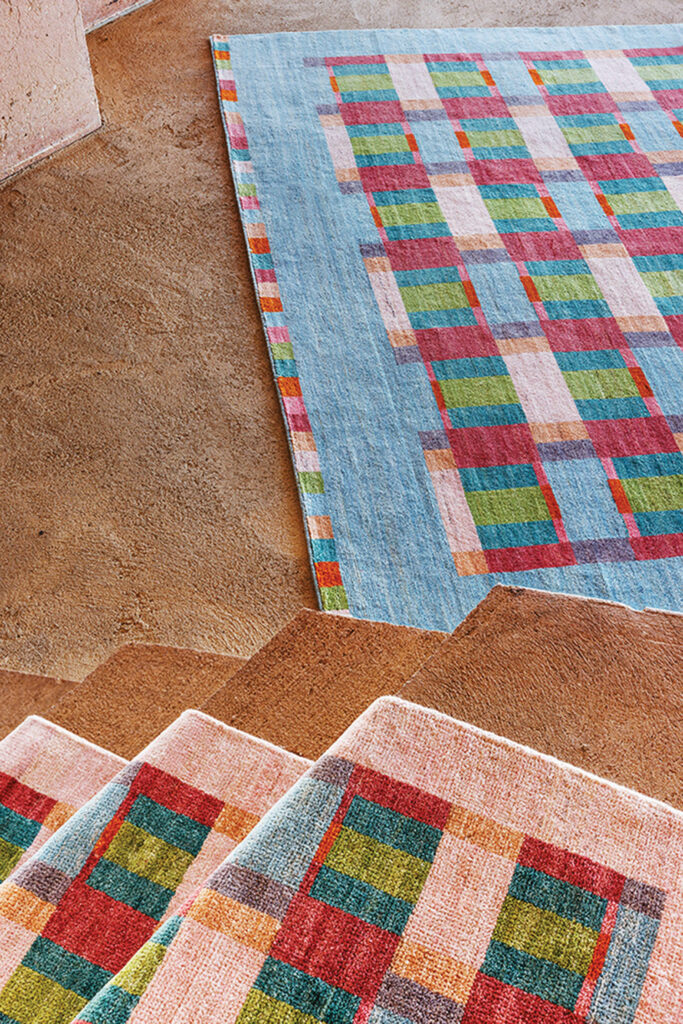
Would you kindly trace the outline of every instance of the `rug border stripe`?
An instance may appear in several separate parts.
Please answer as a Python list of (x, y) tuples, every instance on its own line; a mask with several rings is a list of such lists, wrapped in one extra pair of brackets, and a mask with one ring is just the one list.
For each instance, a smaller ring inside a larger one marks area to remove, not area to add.
[[(237, 126), (246, 141), (246, 130), (240, 114), (235, 81), (231, 71), (229, 78), (221, 77), (217, 54), (227, 54), (222, 60), (229, 60), (230, 40), (228, 36), (211, 35), (210, 42), (222, 121), (251, 274), (264, 332), (268, 354), (275, 383), (297, 485), (314, 583), (320, 606), (323, 611), (349, 616), (349, 604), (338, 559), (316, 558), (313, 543), (314, 539), (310, 519), (325, 519), (330, 525), (325, 540), (335, 542), (325, 494), (324, 481), (320, 472), (315, 472), (323, 491), (311, 491), (318, 496), (318, 505), (324, 510), (310, 513), (307, 504), (307, 494), (301, 477), (303, 472), (298, 466), (292, 425), (284, 399), (285, 381), (292, 382), (290, 388), (298, 394), (305, 418), (309, 420), (294, 352), (291, 361), (294, 365), (294, 373), (284, 377), (278, 375), (268, 330), (275, 326), (288, 330), (282, 322), (281, 302), (279, 310), (269, 310), (261, 299), (253, 259), (248, 228), (252, 222), (245, 216), (246, 210), (239, 192), (239, 186), (249, 186), (256, 208), (260, 210), (256, 174), (251, 160), (238, 162), (229, 125)], [(310, 446), (307, 450), (316, 456), (318, 451), (309, 419)], [(263, 238), (270, 253), (270, 243), (264, 226)], [(271, 282), (277, 288), (276, 270), (272, 270)]]

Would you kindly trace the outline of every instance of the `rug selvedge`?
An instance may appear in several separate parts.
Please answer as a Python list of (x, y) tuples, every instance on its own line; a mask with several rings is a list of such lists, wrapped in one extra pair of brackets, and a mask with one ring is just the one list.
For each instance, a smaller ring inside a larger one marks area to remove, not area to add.
[(293, 346), (286, 323), (271, 250), (258, 199), (256, 174), (250, 155), (244, 123), (237, 109), (237, 92), (230, 59), (229, 38), (214, 36), (211, 41), (220, 105), (252, 271), (269, 351), (285, 421), (303, 507), (306, 532), (322, 608), (327, 611), (348, 613), (348, 602), (337, 554), (332, 523), (328, 512), (318, 452), (304, 399)]

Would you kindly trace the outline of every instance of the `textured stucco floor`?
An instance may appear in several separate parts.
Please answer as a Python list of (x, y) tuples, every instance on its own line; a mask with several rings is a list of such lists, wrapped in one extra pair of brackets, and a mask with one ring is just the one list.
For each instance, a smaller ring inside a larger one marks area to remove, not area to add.
[(228, 33), (368, 27), (669, 22), (681, 17), (678, 0), (643, 0), (590, 2), (399, 0), (231, 0), (159, 0), (89, 36), (89, 47), (105, 125), (99, 132), (13, 180), (0, 194), (0, 666), (80, 678), (121, 644), (134, 640), (188, 646), (245, 656), (253, 652), (302, 606), (315, 606), (297, 495), (252, 291), (218, 114), (207, 38), (212, 31)]

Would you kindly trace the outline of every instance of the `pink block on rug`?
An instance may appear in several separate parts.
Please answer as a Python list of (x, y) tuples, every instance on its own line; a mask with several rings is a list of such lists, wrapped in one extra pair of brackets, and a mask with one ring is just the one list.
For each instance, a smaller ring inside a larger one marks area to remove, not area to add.
[[(173, 963), (163, 964), (155, 980), (158, 999), (141, 1007), (135, 1016), (136, 1024), (157, 1024), (161, 1020), (173, 1020), (175, 1024), (209, 1024), (216, 1020), (234, 1020), (250, 990), (253, 978), (261, 969), (266, 959), (266, 953), (248, 947), (235, 939), (225, 935), (217, 935), (215, 931), (196, 921), (190, 919), (174, 951)], [(220, 985), (218, 972), (226, 970), (226, 965), (230, 971), (231, 981), (230, 986)], [(207, 990), (207, 966), (209, 971), (215, 970), (215, 983)]]
[[(404, 933), (405, 939), (471, 965), (483, 961), (490, 938), (496, 924), (497, 908), (502, 904), (514, 872), (515, 860), (487, 850), (465, 839), (446, 833), (442, 840), (419, 903), (409, 921)], [(459, 931), (458, 923), (464, 917), (470, 921), (470, 928), (465, 936)]]

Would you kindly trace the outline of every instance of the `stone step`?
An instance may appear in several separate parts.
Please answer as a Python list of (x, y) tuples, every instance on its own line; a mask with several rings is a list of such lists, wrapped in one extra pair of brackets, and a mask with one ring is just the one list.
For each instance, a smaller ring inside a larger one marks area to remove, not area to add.
[[(169, 647), (131, 644), (121, 649), (80, 684), (4, 672), (7, 730), (29, 713), (40, 712), (61, 725), (127, 758), (134, 755), (187, 707), (200, 707), (211, 715), (309, 758), (319, 756), (378, 695), (396, 693), (675, 804), (683, 803), (673, 751), (680, 750), (683, 737), (683, 701), (677, 681), (683, 677), (683, 615), (648, 610), (640, 612), (612, 603), (527, 589), (497, 586), (451, 635), (303, 610), (246, 663), (239, 658)], [(46, 712), (55, 693), (61, 698)]]
[(680, 773), (680, 753), (683, 748), (683, 616), (662, 611), (638, 611), (614, 603), (528, 589), (499, 586), (494, 588), (430, 659), (401, 690), (401, 696), (536, 749), (680, 807), (683, 803)]
[(156, 645), (130, 644), (123, 647), (67, 693), (45, 713), (45, 717), (84, 738), (128, 759), (132, 758), (189, 707), (198, 707), (214, 692), (225, 684), (245, 663), (245, 659), (199, 651)]
[(356, 619), (308, 610), (303, 610), (278, 633), (224, 686), (201, 707), (205, 712), (238, 728), (258, 735), (293, 752), (312, 759), (323, 753), (376, 697), (397, 692), (406, 681), (448, 639), (448, 634)]
[(14, 671), (0, 670), (0, 740), (31, 714), (42, 715), (57, 701), (77, 684), (73, 681)]
[(99, 127), (101, 121), (78, 0), (32, 0), (32, 3), (3, 3), (0, 7), (0, 31), (3, 65), (0, 81), (0, 110), (3, 114), (0, 135), (0, 181), (39, 159), (67, 145)]
[(0, 36), (2, 40), (3, 73), (0, 79), (0, 108), (4, 113), (0, 135), (0, 182), (100, 127), (101, 120), (85, 34), (153, 1), (151, 0), (50, 0), (34, 0), (29, 4), (0, 4)]

